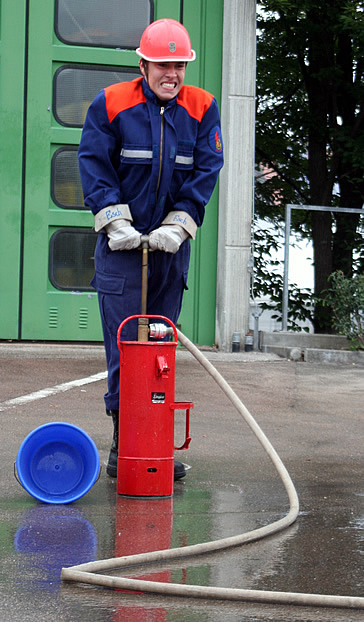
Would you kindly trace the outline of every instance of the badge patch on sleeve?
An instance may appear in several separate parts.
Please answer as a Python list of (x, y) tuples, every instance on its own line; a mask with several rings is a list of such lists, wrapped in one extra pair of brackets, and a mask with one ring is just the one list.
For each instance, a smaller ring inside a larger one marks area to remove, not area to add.
[(215, 153), (219, 153), (222, 152), (223, 148), (221, 133), (220, 129), (217, 125), (210, 131), (209, 138), (209, 143), (210, 147)]

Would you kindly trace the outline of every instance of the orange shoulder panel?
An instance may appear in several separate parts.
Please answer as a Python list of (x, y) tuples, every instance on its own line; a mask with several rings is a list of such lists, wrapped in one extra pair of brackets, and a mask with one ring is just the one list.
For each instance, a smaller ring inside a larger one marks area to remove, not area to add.
[(109, 122), (111, 123), (119, 113), (146, 101), (143, 91), (141, 87), (142, 78), (137, 78), (131, 81), (118, 83), (110, 86), (104, 89), (105, 94), (106, 106)]
[(213, 95), (201, 88), (189, 85), (184, 85), (179, 92), (177, 99), (177, 103), (186, 109), (186, 110), (190, 116), (200, 122), (210, 106), (213, 99)]

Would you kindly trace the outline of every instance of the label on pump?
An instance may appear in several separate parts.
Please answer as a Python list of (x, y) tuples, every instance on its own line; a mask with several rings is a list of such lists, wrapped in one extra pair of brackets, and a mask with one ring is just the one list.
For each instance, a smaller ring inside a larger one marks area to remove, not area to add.
[(164, 404), (165, 402), (165, 393), (161, 392), (152, 392), (151, 397), (152, 403), (158, 404), (156, 403)]

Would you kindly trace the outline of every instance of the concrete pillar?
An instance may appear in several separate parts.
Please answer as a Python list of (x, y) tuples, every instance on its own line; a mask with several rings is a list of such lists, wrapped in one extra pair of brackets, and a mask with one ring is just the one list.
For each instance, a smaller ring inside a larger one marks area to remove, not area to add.
[(225, 0), (224, 7), (222, 92), (221, 108), (222, 131), (224, 143), (225, 163), (220, 175), (219, 204), (219, 231), (218, 244), (216, 342), (221, 351), (231, 351), (232, 334), (236, 331), (241, 332), (241, 347), (244, 348), (244, 337), (249, 325), (249, 308), (250, 276), (248, 267), (251, 251), (251, 223), (253, 206), (254, 146), (255, 120), (256, 14), (256, 0)]

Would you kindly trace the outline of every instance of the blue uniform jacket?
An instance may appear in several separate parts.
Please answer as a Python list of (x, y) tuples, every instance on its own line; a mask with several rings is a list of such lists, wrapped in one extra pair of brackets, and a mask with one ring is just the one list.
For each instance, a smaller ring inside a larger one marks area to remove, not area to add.
[(133, 219), (133, 226), (142, 233), (148, 233), (159, 226), (167, 214), (173, 210), (180, 210), (188, 213), (199, 227), (203, 222), (205, 207), (215, 186), (223, 161), (223, 153), (218, 105), (214, 97), (204, 90), (193, 86), (183, 86), (175, 99), (164, 103), (159, 102), (142, 77), (132, 81), (115, 84), (101, 91), (90, 106), (86, 117), (79, 149), (79, 163), (85, 203), (95, 215), (102, 208), (121, 203), (128, 203)]

